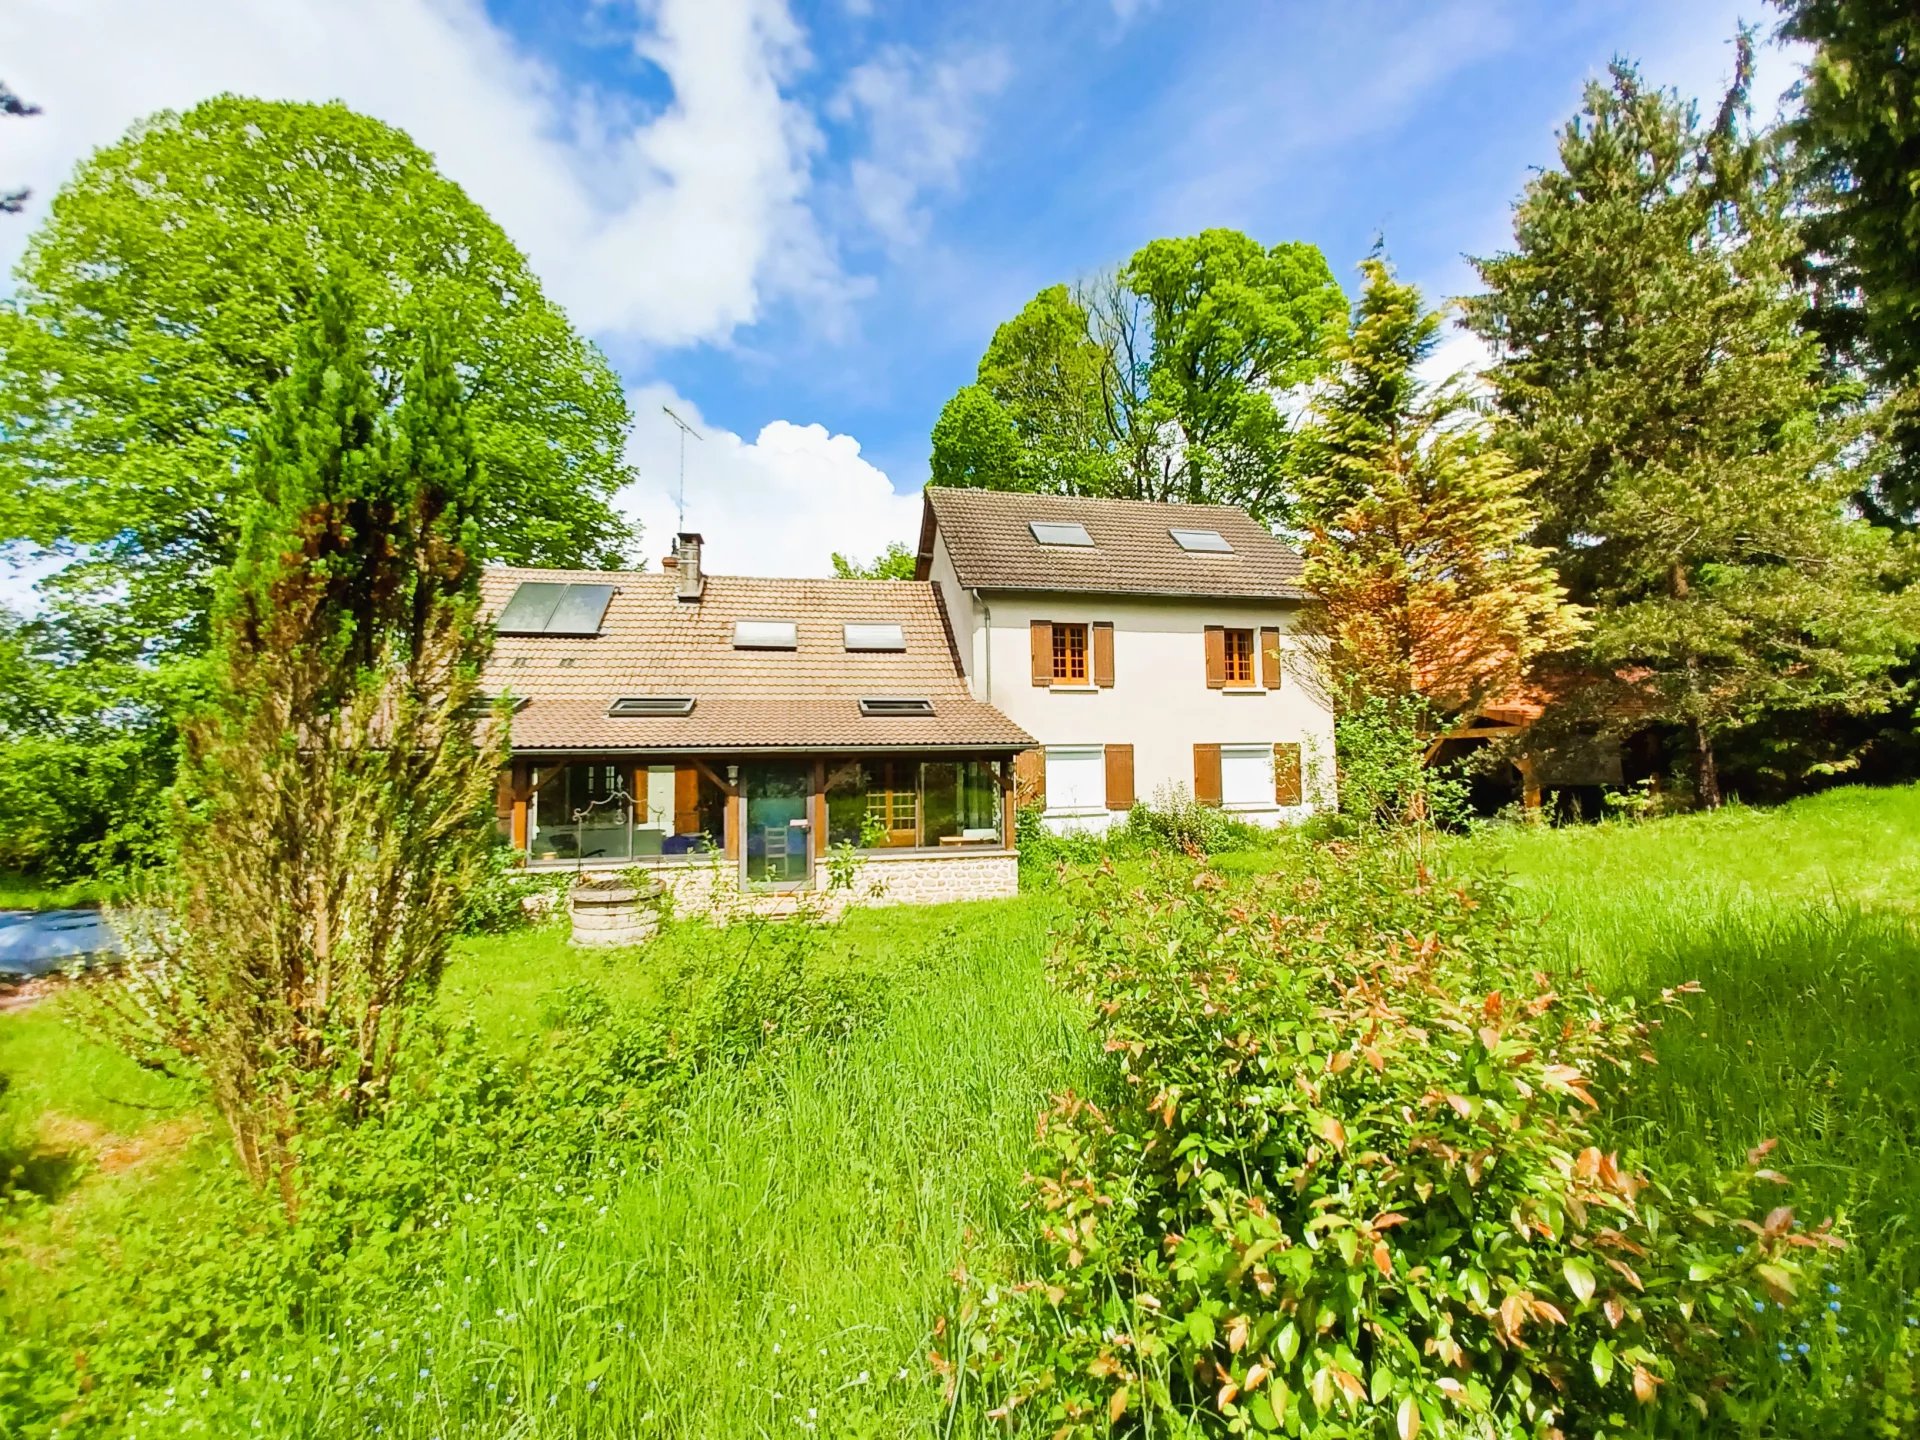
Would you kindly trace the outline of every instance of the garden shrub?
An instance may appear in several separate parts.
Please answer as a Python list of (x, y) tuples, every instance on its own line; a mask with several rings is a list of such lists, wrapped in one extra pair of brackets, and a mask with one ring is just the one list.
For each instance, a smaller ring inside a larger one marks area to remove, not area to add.
[(1798, 1225), (1758, 1147), (1749, 1168), (1706, 1184), (1654, 1173), (1609, 1147), (1604, 1115), (1645, 1064), (1650, 1018), (1542, 970), (1499, 890), (1436, 878), (1401, 849), (1303, 849), (1287, 877), (1238, 888), (1194, 863), (1165, 864), (1131, 889), (1108, 867), (1089, 879), (1055, 963), (1058, 981), (1088, 1000), (1113, 1068), (1105, 1094), (1062, 1096), (1041, 1122), (1034, 1172), (1035, 1248), (1024, 1278), (966, 1277), (935, 1357), (952, 1393), (987, 1394), (994, 1416), (1047, 1435), (1531, 1436), (1672, 1433), (1729, 1417), (1744, 1365), (1771, 1347), (1766, 1338), (1833, 1237)]
[(528, 872), (519, 853), (503, 841), (489, 846), (484, 855), (480, 876), (465, 895), (460, 918), (461, 932), (468, 935), (508, 933), (528, 927), (546, 916), (560, 913), (575, 877), (571, 872)]

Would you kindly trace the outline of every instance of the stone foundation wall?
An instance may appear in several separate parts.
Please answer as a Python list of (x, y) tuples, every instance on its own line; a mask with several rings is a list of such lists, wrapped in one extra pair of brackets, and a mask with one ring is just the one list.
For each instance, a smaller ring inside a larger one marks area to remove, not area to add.
[[(923, 854), (863, 857), (856, 870), (849, 904), (863, 905), (927, 904), (976, 899), (1012, 897), (1018, 893), (1018, 857), (1009, 850), (984, 854)], [(816, 882), (823, 890), (829, 882), (824, 864), (817, 868)]]
[[(825, 902), (825, 913), (836, 914), (851, 905), (931, 904), (965, 900), (1011, 897), (1018, 893), (1018, 855), (1008, 849), (982, 853), (944, 853), (880, 854), (860, 858), (851, 891), (828, 892), (831, 877), (825, 860), (816, 863), (811, 903)], [(672, 913), (683, 916), (710, 915), (723, 921), (742, 902), (737, 861), (715, 858), (646, 867), (646, 874), (660, 885)], [(767, 892), (746, 895), (745, 908), (754, 912), (782, 913), (795, 909), (796, 901), (791, 893)], [(606, 872), (589, 869), (587, 874), (605, 874), (621, 867), (609, 867)]]

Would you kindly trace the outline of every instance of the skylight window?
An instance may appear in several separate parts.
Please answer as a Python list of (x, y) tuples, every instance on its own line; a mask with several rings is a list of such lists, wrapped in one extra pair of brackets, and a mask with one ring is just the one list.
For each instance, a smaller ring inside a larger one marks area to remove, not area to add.
[(1233, 553), (1233, 547), (1217, 530), (1205, 529), (1184, 529), (1174, 528), (1168, 532), (1182, 550), (1198, 553)]
[(496, 633), (506, 635), (597, 636), (616, 586), (606, 584), (538, 582), (522, 582), (496, 620)]
[(847, 651), (905, 651), (906, 645), (903, 626), (897, 623), (876, 623), (848, 622), (843, 625), (844, 646)]
[[(463, 712), (476, 717), (491, 714), (495, 706), (502, 697), (491, 693), (476, 692), (463, 708)], [(509, 693), (504, 697), (510, 713), (517, 713), (529, 703), (529, 697)]]
[(930, 716), (935, 712), (931, 699), (910, 697), (862, 697), (858, 703), (862, 715), (879, 717), (888, 716)]
[(1029, 529), (1037, 543), (1047, 546), (1091, 548), (1094, 543), (1084, 525), (1078, 522), (1053, 522), (1029, 521)]
[(627, 718), (689, 715), (695, 707), (694, 697), (652, 696), (617, 697), (609, 706), (608, 713), (611, 717)]
[(753, 620), (737, 620), (734, 625), (733, 646), (737, 649), (759, 649), (792, 650), (797, 649), (797, 623), (789, 621)]

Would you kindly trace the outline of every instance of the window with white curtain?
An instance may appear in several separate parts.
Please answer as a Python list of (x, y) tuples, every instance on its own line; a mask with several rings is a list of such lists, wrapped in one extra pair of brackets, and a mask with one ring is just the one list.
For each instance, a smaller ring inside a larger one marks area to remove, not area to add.
[(1106, 808), (1105, 783), (1105, 754), (1103, 746), (1078, 746), (1074, 747), (1048, 747), (1045, 752), (1045, 785), (1046, 807), (1051, 812), (1103, 812)]
[(1268, 745), (1222, 745), (1221, 750), (1221, 801), (1225, 808), (1271, 808), (1275, 802), (1275, 787), (1272, 746)]

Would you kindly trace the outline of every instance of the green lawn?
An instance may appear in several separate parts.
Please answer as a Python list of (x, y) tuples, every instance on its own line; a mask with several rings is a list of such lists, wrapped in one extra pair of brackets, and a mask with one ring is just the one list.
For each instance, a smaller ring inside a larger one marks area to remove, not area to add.
[[(923, 1360), (956, 1263), (1019, 1243), (1023, 1167), (1035, 1117), (1052, 1091), (1094, 1084), (1098, 1063), (1076, 1013), (1046, 986), (1043, 960), (1059, 903), (1044, 887), (1015, 901), (853, 914), (813, 962), (885, 993), (878, 1020), (837, 1045), (798, 1044), (741, 1073), (705, 1076), (664, 1131), (651, 1162), (605, 1184), (567, 1229), (501, 1234), (477, 1218), (408, 1305), (275, 1386), (217, 1374), (265, 1434), (363, 1434), (369, 1377), (408, 1376), (383, 1414), (387, 1435), (724, 1435), (941, 1433), (946, 1420)], [(1807, 1343), (1851, 1356), (1898, 1342), (1919, 1277), (1909, 1240), (1911, 1197), (1920, 1193), (1920, 916), (1920, 790), (1840, 791), (1783, 808), (1577, 830), (1499, 830), (1453, 846), (1461, 864), (1510, 873), (1554, 963), (1583, 970), (1605, 988), (1642, 993), (1697, 978), (1707, 990), (1655, 1038), (1661, 1064), (1622, 1131), (1662, 1160), (1738, 1160), (1755, 1140), (1776, 1135), (1803, 1214), (1842, 1213), (1855, 1238), (1838, 1274), (1843, 1291)], [(57, 1202), (16, 1223), (0, 1251), (0, 1334), (37, 1325), (41, 1306), (85, 1304), (82, 1278), (129, 1207), (177, 1205), (195, 1168), (217, 1163), (222, 1148), (180, 1090), (77, 1038), (56, 1006), (0, 1016), (0, 1068), (15, 1084), (0, 1106), (0, 1146), (32, 1129), (79, 1164)], [(712, 938), (685, 926), (648, 956), (581, 954), (552, 931), (464, 943), (440, 1000), (448, 1016), (472, 1015), (488, 1045), (510, 1055), (540, 1041), (543, 996), (582, 980), (615, 998), (652, 998), (675, 965), (698, 965)], [(269, 1354), (248, 1362), (257, 1375), (277, 1370)]]

